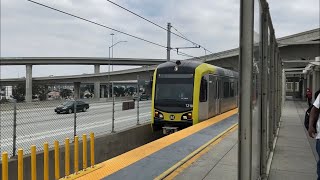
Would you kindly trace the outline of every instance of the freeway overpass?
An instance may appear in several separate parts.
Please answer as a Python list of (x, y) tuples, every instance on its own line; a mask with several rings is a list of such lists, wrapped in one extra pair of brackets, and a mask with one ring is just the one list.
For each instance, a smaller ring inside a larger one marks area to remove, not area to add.
[[(161, 59), (121, 58), (111, 58), (113, 59), (94, 57), (87, 58), (78, 57), (53, 57), (47, 58), (40, 57), (34, 58), (30, 57), (14, 58), (4, 58), (6, 57), (0, 59), (0, 65), (26, 65), (26, 78), (0, 79), (0, 85), (14, 85), (20, 83), (26, 83), (26, 100), (31, 102), (32, 86), (32, 82), (43, 84), (68, 83), (74, 83), (75, 88), (76, 87), (80, 86), (80, 83), (94, 83), (96, 97), (100, 97), (100, 83), (107, 83), (109, 73), (100, 73), (100, 65), (105, 65), (110, 63), (112, 65), (150, 65), (145, 67), (114, 72), (110, 72), (110, 81), (136, 80), (138, 74), (140, 79), (149, 80), (151, 78), (156, 65), (166, 61), (167, 60)], [(312, 60), (316, 57), (320, 56), (320, 28), (307, 31), (277, 39), (282, 60), (284, 65), (283, 68), (294, 68), (296, 69), (303, 68)], [(43, 65), (60, 64), (69, 64), (79, 65), (81, 64), (94, 65), (94, 74), (89, 74), (66, 76), (40, 77), (36, 78), (32, 78), (32, 65)], [(239, 49), (236, 48), (225, 51), (203, 56), (197, 59), (214, 65), (237, 71), (238, 69)]]
[(94, 57), (1, 57), (0, 60), (0, 65), (134, 65), (138, 66), (143, 65), (153, 65), (162, 63), (168, 61), (165, 59), (153, 59), (131, 58), (116, 58)]

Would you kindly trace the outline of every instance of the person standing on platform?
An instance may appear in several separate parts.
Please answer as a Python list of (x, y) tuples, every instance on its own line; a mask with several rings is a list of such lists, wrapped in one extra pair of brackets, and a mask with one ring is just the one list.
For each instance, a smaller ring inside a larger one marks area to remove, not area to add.
[[(310, 113), (309, 124), (308, 132), (310, 137), (315, 138), (316, 140), (316, 150), (318, 154), (319, 158), (318, 162), (317, 163), (317, 172), (318, 176), (317, 180), (320, 180), (320, 132), (320, 116), (319, 118), (320, 110), (320, 95), (318, 94), (316, 99), (313, 104), (313, 106)], [(314, 125), (316, 124), (316, 130), (314, 126)], [(317, 92), (319, 92), (318, 90)]]

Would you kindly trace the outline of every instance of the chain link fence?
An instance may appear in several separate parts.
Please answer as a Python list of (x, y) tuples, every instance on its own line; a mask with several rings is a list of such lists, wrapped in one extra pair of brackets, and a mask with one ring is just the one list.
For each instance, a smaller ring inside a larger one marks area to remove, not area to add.
[[(43, 143), (48, 142), (51, 148), (55, 140), (62, 142), (68, 137), (72, 141), (75, 134), (81, 139), (83, 134), (93, 132), (97, 135), (106, 134), (123, 130), (141, 124), (149, 122), (151, 117), (151, 100), (141, 101), (137, 92), (138, 97), (133, 100), (133, 96), (119, 97), (114, 97), (99, 99), (90, 98), (73, 100), (58, 99), (52, 100), (47, 100), (27, 103), (14, 100), (11, 102), (1, 102), (0, 107), (0, 129), (1, 127), (0, 150), (1, 153), (5, 151), (11, 156), (15, 156), (18, 148), (23, 148), (26, 154), (30, 153), (30, 145), (36, 145), (38, 151), (43, 150)], [(64, 112), (55, 112), (55, 109), (65, 103), (74, 103), (72, 108), (76, 107), (77, 111), (68, 109)], [(124, 110), (122, 104), (126, 102), (130, 102), (135, 105), (132, 109)], [(83, 108), (87, 103), (90, 107)]]

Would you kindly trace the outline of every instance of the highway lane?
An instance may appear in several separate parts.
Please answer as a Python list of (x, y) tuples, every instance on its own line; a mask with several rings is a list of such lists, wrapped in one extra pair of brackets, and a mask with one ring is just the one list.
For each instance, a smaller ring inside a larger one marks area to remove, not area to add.
[[(38, 109), (17, 110), (17, 124), (25, 124), (32, 123), (40, 121), (47, 121), (63, 119), (66, 117), (70, 117), (70, 115), (66, 114), (60, 114), (60, 116), (52, 116), (52, 114), (55, 114), (54, 110), (55, 106), (51, 106), (53, 107), (37, 108)], [(93, 104), (90, 104), (90, 109), (89, 107), (90, 112), (99, 111), (99, 113), (104, 112), (112, 112), (112, 103), (97, 103)], [(0, 113), (1, 117), (1, 126), (4, 127), (9, 126), (13, 126), (13, 111), (5, 111)], [(122, 103), (121, 102), (117, 102), (116, 104), (115, 102), (115, 111), (121, 111), (122, 107)], [(139, 106), (151, 105), (150, 101), (141, 101)], [(76, 114), (81, 114), (83, 112), (79, 112)], [(45, 116), (45, 115), (49, 115), (50, 116)]]
[[(49, 108), (45, 107), (46, 108), (22, 110), (21, 112), (17, 111), (17, 148), (23, 148), (28, 154), (30, 145), (35, 144), (38, 150), (42, 150), (43, 143), (47, 141), (52, 148), (54, 140), (59, 140), (61, 144), (67, 136), (72, 139), (74, 128), (74, 114), (57, 114), (53, 111), (54, 107)], [(83, 112), (77, 113), (77, 135), (81, 138), (82, 134), (93, 132), (96, 134), (103, 134), (111, 132), (112, 114), (112, 103), (97, 103), (95, 104), (90, 104), (90, 107), (87, 112)], [(1, 112), (1, 151), (8, 151), (11, 155), (12, 149), (13, 117), (12, 113), (5, 112)], [(122, 111), (122, 103), (115, 103), (115, 130), (118, 131), (130, 127), (135, 126), (137, 122), (137, 109)], [(139, 117), (141, 124), (150, 121), (151, 101), (141, 101), (139, 105), (140, 106), (139, 110), (140, 112)]]

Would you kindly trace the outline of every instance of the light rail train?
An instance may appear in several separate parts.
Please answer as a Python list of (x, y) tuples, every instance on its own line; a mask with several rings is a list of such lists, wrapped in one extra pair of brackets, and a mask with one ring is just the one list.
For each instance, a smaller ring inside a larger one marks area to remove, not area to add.
[(238, 101), (238, 73), (233, 71), (214, 66), (209, 64), (198, 61), (184, 60), (185, 61), (167, 62), (159, 65), (154, 72), (152, 87), (152, 117), (151, 124), (154, 130), (159, 130), (166, 126), (172, 126), (182, 128), (190, 126), (237, 107)]

